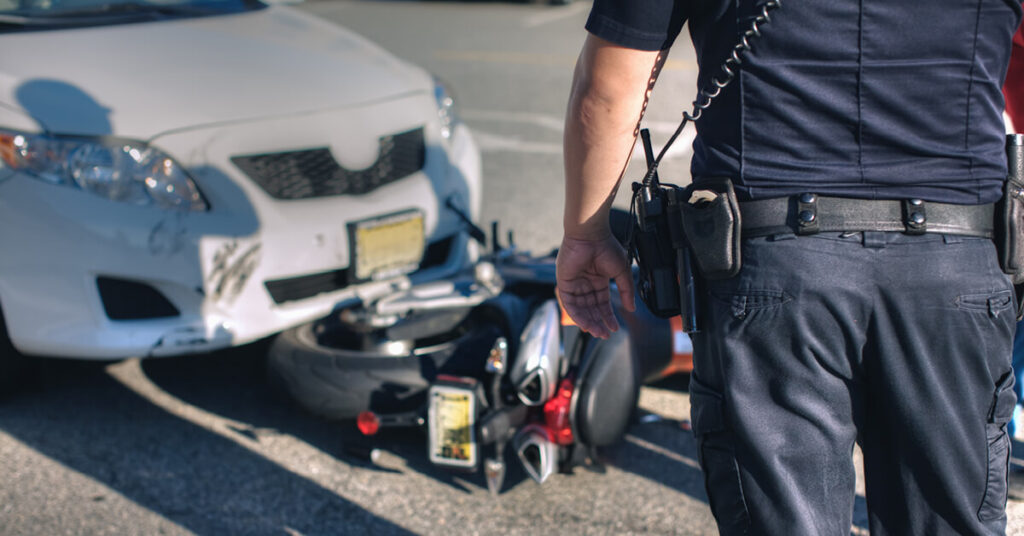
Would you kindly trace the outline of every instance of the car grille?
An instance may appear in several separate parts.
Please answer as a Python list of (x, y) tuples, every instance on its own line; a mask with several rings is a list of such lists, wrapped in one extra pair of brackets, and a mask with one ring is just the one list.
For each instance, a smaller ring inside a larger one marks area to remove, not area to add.
[(422, 169), (425, 161), (425, 145), (423, 128), (379, 138), (378, 160), (368, 168), (360, 170), (345, 169), (338, 164), (328, 148), (319, 148), (287, 152), (232, 157), (232, 162), (270, 195), (279, 199), (303, 199), (339, 195), (361, 195), (408, 176)]

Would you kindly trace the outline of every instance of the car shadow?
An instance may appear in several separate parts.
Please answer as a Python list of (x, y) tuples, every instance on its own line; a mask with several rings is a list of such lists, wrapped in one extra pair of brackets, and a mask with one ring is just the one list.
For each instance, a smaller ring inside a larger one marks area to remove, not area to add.
[(353, 533), (413, 534), (318, 484), (225, 437), (171, 413), (136, 393), (108, 373), (102, 364), (48, 361), (40, 373), (40, 388), (14, 396), (0, 406), (0, 429), (36, 452), (89, 477), (139, 505), (199, 535), (311, 533), (340, 530)]
[[(307, 412), (267, 380), (265, 357), (270, 340), (259, 342), (214, 353), (143, 361), (142, 368), (147, 377), (164, 391), (187, 403), (223, 417), (247, 424), (252, 428), (238, 433), (256, 435), (268, 429), (295, 437), (326, 454), (350, 465), (381, 472), (397, 472), (390, 464), (375, 464), (370, 458), (371, 449), (376, 449), (401, 460), (401, 469), (416, 472), (462, 493), (471, 493), (476, 489), (488, 489), (482, 472), (452, 472), (432, 464), (427, 457), (426, 436), (422, 430), (404, 428), (383, 430), (371, 439), (362, 435), (353, 420), (329, 420)], [(528, 477), (513, 462), (506, 452), (507, 469), (504, 490), (517, 485)]]
[[(251, 424), (252, 430), (235, 430), (244, 435), (257, 435), (260, 429), (273, 429), (294, 437), (323, 452), (351, 465), (384, 472), (395, 472), (391, 464), (375, 464), (371, 458), (373, 448), (400, 459), (403, 470), (413, 471), (462, 493), (488, 489), (482, 471), (467, 472), (447, 470), (431, 463), (427, 455), (425, 430), (415, 428), (384, 428), (373, 438), (362, 437), (353, 420), (330, 420), (310, 414), (267, 381), (265, 358), (269, 339), (207, 355), (142, 361), (142, 368), (147, 377), (172, 396), (189, 404), (230, 419)], [(688, 466), (680, 471), (668, 471), (665, 466), (677, 462), (676, 458), (659, 455), (679, 446), (669, 437), (653, 452), (645, 452), (657, 442), (627, 442), (599, 450), (599, 461), (666, 485), (707, 503), (703, 490), (686, 484), (687, 480), (699, 482), (698, 469)], [(502, 490), (507, 491), (529, 480), (510, 447), (505, 449), (506, 476)], [(629, 433), (645, 439), (655, 427), (634, 424)], [(485, 449), (480, 457), (495, 456), (493, 450)], [(693, 451), (681, 455), (693, 457)], [(588, 470), (580, 467), (573, 470)]]
[[(241, 435), (256, 438), (266, 429), (293, 436), (348, 465), (378, 472), (415, 472), (441, 483), (460, 493), (470, 493), (488, 488), (482, 472), (452, 472), (433, 465), (427, 457), (425, 432), (417, 429), (385, 429), (372, 438), (363, 437), (352, 420), (328, 420), (309, 413), (273, 387), (267, 378), (264, 359), (269, 341), (261, 342), (210, 354), (142, 361), (142, 367), (147, 377), (166, 392), (187, 403), (224, 417), (248, 424), (234, 430)], [(599, 449), (597, 465), (576, 468), (572, 471), (601, 470), (603, 464), (658, 483), (706, 504), (707, 499), (696, 453), (696, 443), (687, 421), (668, 419), (640, 410), (622, 442)], [(504, 457), (507, 472), (502, 491), (507, 491), (530, 479), (508, 447)], [(652, 384), (658, 388), (685, 392), (688, 386), (688, 375), (674, 375)], [(854, 527), (867, 531), (866, 500), (858, 494), (854, 507)], [(371, 458), (372, 449), (377, 449), (388, 458), (398, 458), (400, 463), (374, 463)]]

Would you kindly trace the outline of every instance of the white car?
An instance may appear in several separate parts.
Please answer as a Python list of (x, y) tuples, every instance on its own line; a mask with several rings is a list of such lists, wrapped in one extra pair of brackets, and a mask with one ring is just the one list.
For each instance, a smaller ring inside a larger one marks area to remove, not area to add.
[(477, 257), (464, 222), (478, 220), (481, 195), (479, 151), (443, 85), (428, 73), (398, 59), (355, 33), (282, 5), (269, 6), (252, 0), (109, 0), (0, 0), (0, 309), (10, 343), (0, 340), (0, 384), (7, 364), (28, 355), (97, 359), (178, 355), (241, 345), (327, 315), (335, 308), (404, 281), (455, 272)]

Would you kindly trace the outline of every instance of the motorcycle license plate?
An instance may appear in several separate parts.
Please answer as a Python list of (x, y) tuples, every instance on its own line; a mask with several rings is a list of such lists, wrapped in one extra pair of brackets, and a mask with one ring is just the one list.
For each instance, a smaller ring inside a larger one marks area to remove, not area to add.
[(355, 280), (360, 281), (384, 279), (414, 271), (420, 264), (425, 248), (424, 216), (420, 211), (408, 211), (386, 216), (365, 220), (351, 224), (349, 228), (352, 247), (352, 256), (351, 271)]
[(474, 393), (471, 389), (450, 385), (434, 385), (429, 389), (428, 424), (428, 437), (429, 459), (436, 464), (464, 468), (475, 468), (477, 463), (477, 445), (475, 439), (476, 402)]

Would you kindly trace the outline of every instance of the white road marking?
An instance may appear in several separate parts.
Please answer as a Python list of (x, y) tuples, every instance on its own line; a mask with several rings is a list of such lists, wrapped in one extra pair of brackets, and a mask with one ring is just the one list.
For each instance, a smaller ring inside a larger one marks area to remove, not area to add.
[[(444, 61), (473, 62), (484, 63), (563, 67), (571, 69), (576, 63), (578, 56), (569, 54), (540, 53), (508, 51), (462, 50), (440, 49), (433, 51), (433, 58)], [(677, 71), (684, 71), (697, 72), (697, 66), (695, 60), (674, 60), (670, 59), (665, 62), (662, 72)]]
[[(474, 136), (482, 152), (506, 152), (549, 155), (562, 155), (562, 144), (558, 142), (541, 142), (529, 141), (513, 136), (507, 136), (483, 131), (478, 128), (473, 128)], [(689, 159), (692, 153), (692, 144), (694, 136), (692, 133), (683, 133), (668, 151), (662, 161), (666, 161), (678, 159)], [(631, 159), (636, 160), (641, 160), (645, 158), (643, 151), (638, 148), (632, 152)], [(661, 149), (655, 149), (657, 153)]]
[(562, 7), (553, 7), (539, 13), (530, 16), (525, 19), (523, 25), (526, 28), (534, 28), (575, 16), (590, 9), (590, 3), (578, 2)]
[(173, 415), (205, 430), (234, 442), (251, 451), (260, 452), (250, 441), (241, 439), (235, 430), (249, 427), (247, 423), (221, 416), (187, 403), (165, 391), (152, 382), (142, 369), (140, 359), (129, 359), (106, 367), (108, 374), (133, 392)]
[(553, 115), (537, 113), (504, 111), (496, 110), (460, 110), (460, 115), (466, 119), (486, 121), (494, 121), (518, 123), (525, 123), (559, 132), (563, 131), (564, 123), (564, 119)]
[[(533, 154), (562, 154), (562, 142), (538, 142), (486, 131), (477, 126), (473, 126), (474, 135), (482, 152), (517, 152)], [(487, 121), (526, 124), (561, 133), (564, 125), (562, 118), (547, 114), (493, 110), (471, 110), (461, 110), (460, 115), (466, 119), (474, 121)], [(695, 135), (695, 131), (692, 126), (688, 126), (669, 150), (664, 159), (669, 160), (680, 158), (689, 158), (692, 153), (692, 145)], [(664, 143), (679, 124), (666, 121), (645, 121), (644, 126), (657, 135), (661, 135), (664, 139), (655, 141), (656, 147), (659, 142)], [(644, 159), (643, 151), (635, 150), (632, 159)]]
[[(565, 123), (562, 117), (548, 114), (514, 111), (465, 109), (460, 111), (460, 115), (466, 119), (486, 121), (497, 121), (529, 124), (561, 132)], [(655, 121), (645, 120), (643, 126), (658, 134), (671, 134), (678, 126), (678, 122), (666, 121)]]
[(436, 50), (433, 54), (435, 58), (447, 61), (476, 62), (483, 63), (543, 66), (557, 66), (571, 69), (576, 64), (577, 56), (568, 54), (535, 53), (527, 52), (505, 51), (459, 50)]
[(516, 137), (499, 135), (482, 131), (474, 127), (473, 132), (478, 145), (483, 152), (512, 152), (534, 154), (560, 155), (562, 152), (562, 144), (558, 143), (526, 141)]
[(700, 465), (694, 460), (688, 457), (680, 455), (679, 453), (628, 433), (624, 438), (626, 442), (631, 443), (645, 449), (649, 450), (686, 466), (700, 470)]

